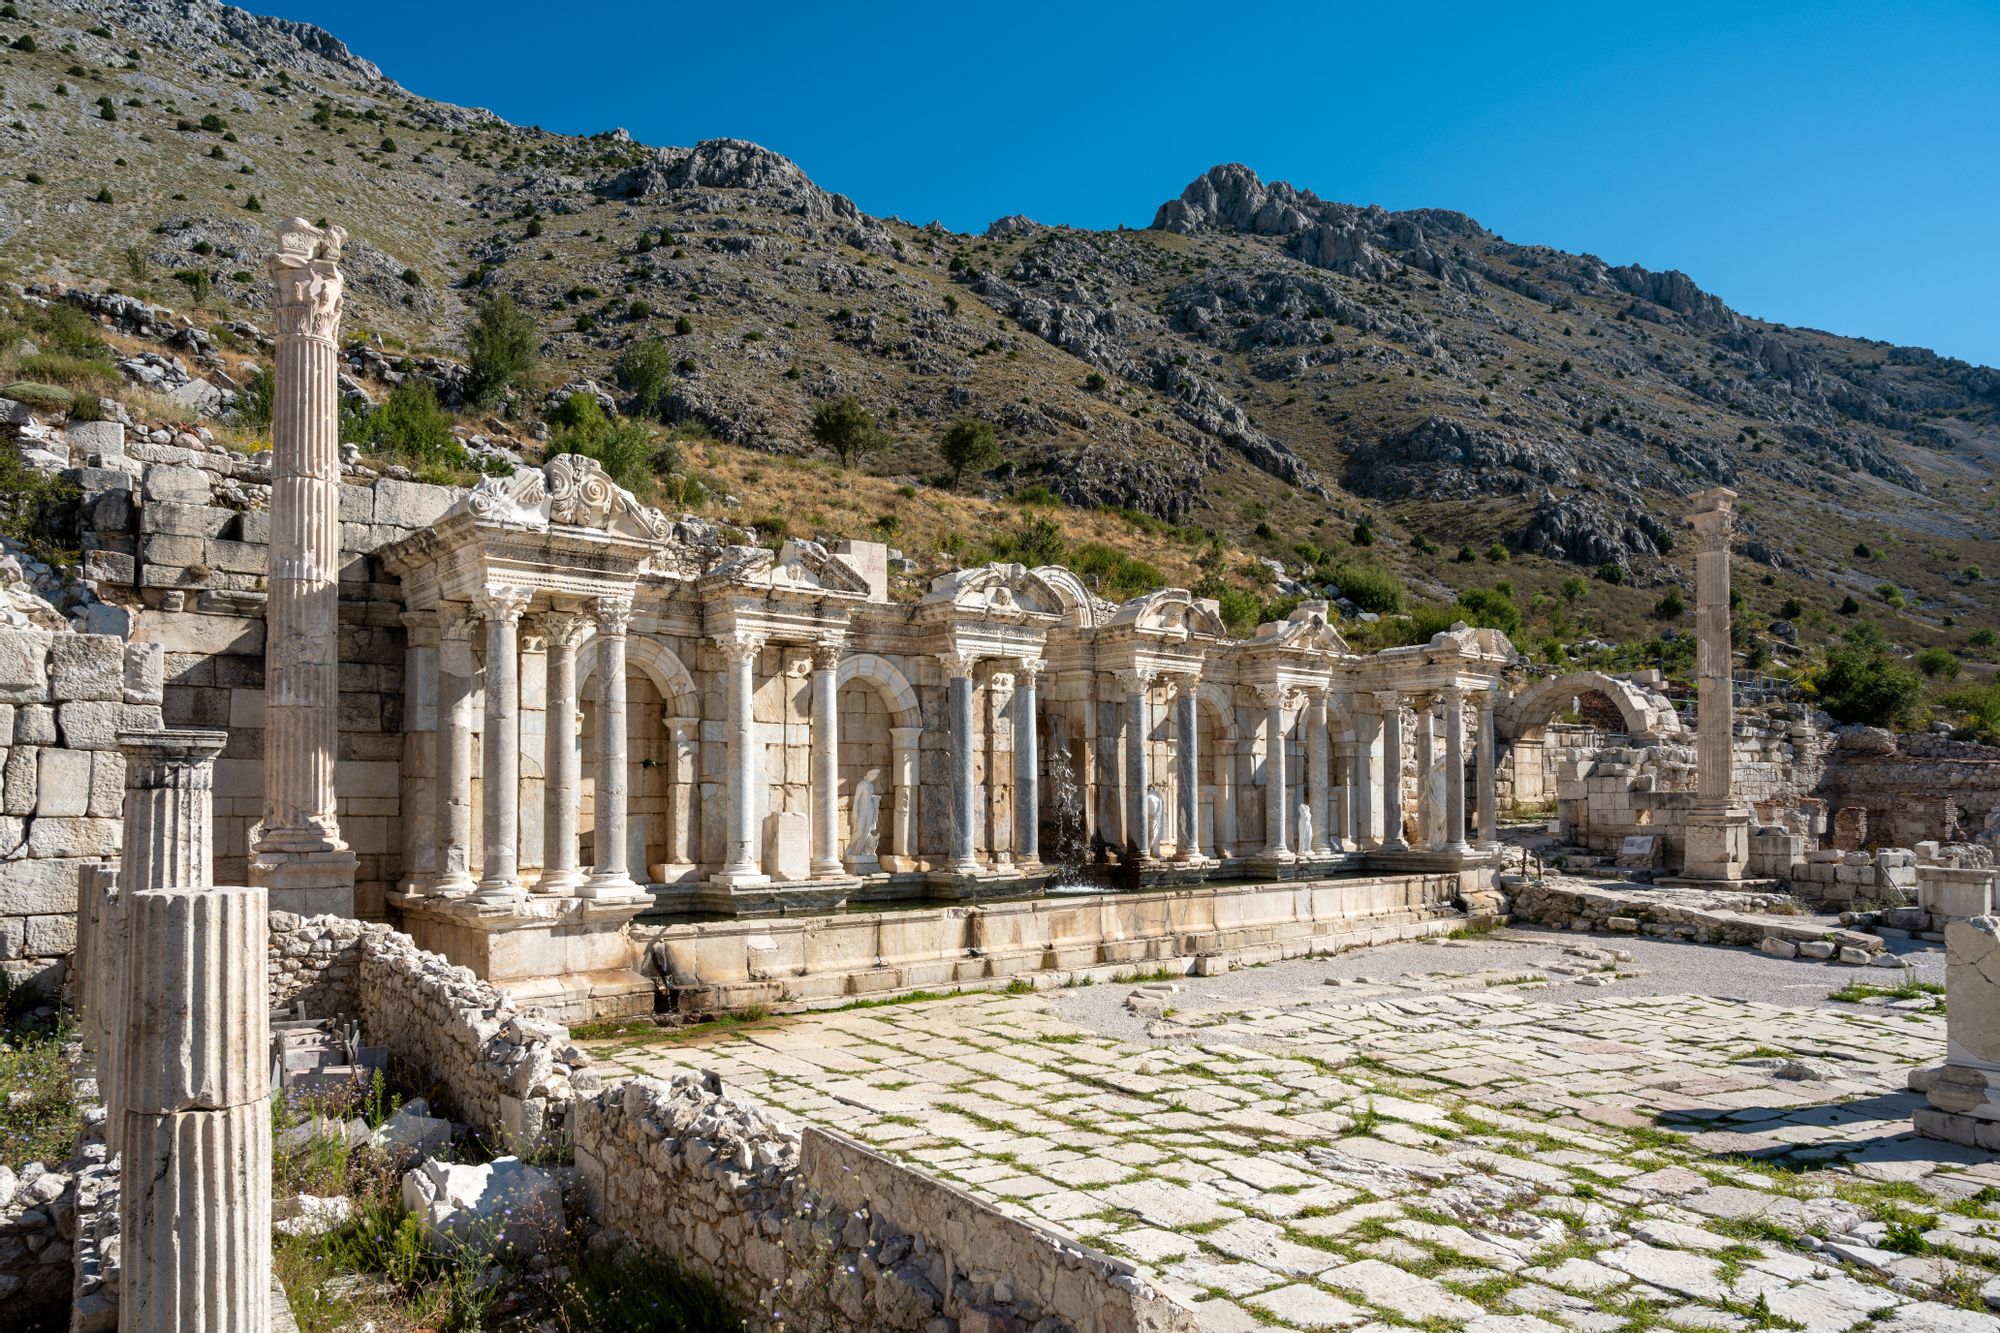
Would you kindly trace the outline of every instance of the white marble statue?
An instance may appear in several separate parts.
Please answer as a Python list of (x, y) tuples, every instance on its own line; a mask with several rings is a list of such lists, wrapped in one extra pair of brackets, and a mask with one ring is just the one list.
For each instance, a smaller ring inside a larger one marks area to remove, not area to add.
[(860, 778), (853, 792), (851, 807), (851, 837), (846, 850), (846, 859), (851, 863), (872, 860), (877, 855), (880, 799), (875, 790), (876, 774), (872, 771)]
[(1434, 759), (1424, 797), (1426, 808), (1425, 826), (1431, 850), (1441, 850), (1447, 842), (1444, 828), (1447, 803), (1447, 766), (1440, 760)]
[(1302, 799), (1297, 808), (1297, 845), (1295, 849), (1301, 856), (1309, 856), (1313, 850), (1314, 827), (1310, 804)]
[(1147, 824), (1145, 841), (1149, 858), (1159, 859), (1164, 823), (1164, 800), (1158, 787), (1148, 788), (1145, 800), (1145, 813)]

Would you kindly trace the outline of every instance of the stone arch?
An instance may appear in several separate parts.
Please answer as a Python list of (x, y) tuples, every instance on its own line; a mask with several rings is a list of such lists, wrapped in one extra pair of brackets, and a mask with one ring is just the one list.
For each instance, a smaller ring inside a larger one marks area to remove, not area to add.
[(837, 672), (836, 689), (856, 680), (866, 681), (878, 690), (892, 713), (896, 714), (899, 726), (921, 725), (916, 692), (905, 673), (888, 658), (872, 653), (854, 653), (842, 658)]
[[(698, 716), (700, 696), (691, 674), (677, 655), (660, 640), (648, 636), (627, 634), (627, 673), (635, 669), (645, 672), (666, 702), (677, 715)], [(580, 652), (584, 664), (579, 681), (579, 697), (586, 701), (593, 699), (599, 655), (595, 650), (584, 653)], [(585, 647), (594, 649), (596, 637), (594, 631), (585, 641)]]
[(1549, 722), (1577, 696), (1593, 692), (1604, 696), (1617, 708), (1628, 733), (1634, 740), (1659, 740), (1678, 735), (1682, 729), (1672, 704), (1662, 692), (1626, 679), (1590, 670), (1547, 678), (1512, 696), (1496, 718), (1497, 729), (1503, 741), (1538, 737)]
[[(655, 637), (627, 634), (628, 863), (637, 879), (675, 882), (693, 874), (704, 853), (697, 800), (700, 696), (691, 673), (670, 647)], [(593, 630), (579, 650), (579, 706), (585, 719), (579, 734), (584, 804), (579, 817), (586, 863), (595, 856), (596, 712), (599, 653), (594, 650), (597, 636)], [(670, 727), (667, 718), (688, 719), (687, 725)]]

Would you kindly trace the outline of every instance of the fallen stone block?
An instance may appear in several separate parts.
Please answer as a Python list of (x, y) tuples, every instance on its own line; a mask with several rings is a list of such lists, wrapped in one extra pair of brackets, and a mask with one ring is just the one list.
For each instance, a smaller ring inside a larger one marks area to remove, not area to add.
[(453, 1164), (429, 1159), (403, 1176), (402, 1197), (405, 1207), (417, 1216), (433, 1248), (447, 1248), (455, 1244), (505, 1245), (535, 1253), (560, 1232), (564, 1222), (561, 1194), (553, 1174), (509, 1156), (481, 1165)]

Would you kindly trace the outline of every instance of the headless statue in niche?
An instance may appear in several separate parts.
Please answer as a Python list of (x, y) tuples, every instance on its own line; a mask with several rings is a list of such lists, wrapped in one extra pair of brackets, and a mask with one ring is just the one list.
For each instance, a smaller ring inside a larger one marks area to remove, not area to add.
[(1442, 849), (1446, 845), (1445, 819), (1447, 784), (1447, 766), (1440, 759), (1434, 759), (1429, 776), (1428, 788), (1425, 794), (1426, 814), (1425, 824), (1429, 834), (1429, 845), (1432, 850)]
[(1308, 802), (1302, 800), (1297, 807), (1297, 839), (1298, 845), (1294, 850), (1304, 857), (1313, 852), (1313, 840), (1314, 834), (1312, 813)]
[(1159, 860), (1163, 829), (1164, 802), (1158, 787), (1148, 789), (1145, 800), (1145, 813), (1147, 824), (1145, 841), (1147, 856)]
[(880, 799), (875, 790), (876, 774), (872, 770), (856, 783), (851, 802), (851, 836), (846, 851), (846, 859), (850, 862), (872, 861), (876, 857), (879, 838), (877, 825), (879, 820)]

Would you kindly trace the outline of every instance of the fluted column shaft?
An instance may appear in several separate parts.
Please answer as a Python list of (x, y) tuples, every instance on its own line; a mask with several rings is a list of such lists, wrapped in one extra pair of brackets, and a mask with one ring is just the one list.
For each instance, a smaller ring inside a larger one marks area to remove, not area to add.
[(1453, 688), (1442, 693), (1445, 750), (1444, 755), (1445, 796), (1441, 842), (1444, 851), (1457, 853), (1467, 851), (1465, 798), (1466, 784), (1464, 733), (1464, 699), (1462, 690)]
[(1038, 675), (1043, 665), (1040, 661), (1028, 660), (1021, 663), (1013, 702), (1014, 729), (1016, 845), (1019, 862), (1025, 871), (1039, 867), (1039, 796)]
[(820, 644), (814, 648), (812, 680), (812, 724), (810, 767), (811, 789), (811, 874), (822, 877), (838, 877), (846, 874), (838, 835), (839, 739), (837, 675), (841, 650), (839, 644)]
[(518, 626), (529, 599), (525, 590), (491, 590), (475, 599), (475, 612), (485, 625), (484, 688), (485, 715), (482, 764), (482, 872), (476, 900), (489, 904), (503, 904), (524, 898), (518, 869), (520, 756)]
[(1378, 781), (1380, 744), (1383, 732), (1382, 720), (1378, 714), (1357, 709), (1355, 713), (1356, 735), (1350, 777), (1350, 797), (1354, 812), (1352, 820), (1356, 842), (1371, 848), (1381, 847), (1381, 792)]
[(1480, 691), (1477, 697), (1476, 779), (1478, 842), (1482, 849), (1491, 849), (1498, 844), (1497, 821), (1496, 733), (1494, 715), (1494, 691), (1489, 688)]
[(148, 888), (121, 895), (127, 928), (122, 965), (130, 992), (124, 1009), (117, 1142), (124, 1162), (119, 1200), (122, 1267), (119, 1328), (147, 1333), (266, 1333), (270, 1326), (271, 1150), (266, 889), (255, 887)]
[(1291, 859), (1287, 835), (1289, 797), (1284, 720), (1284, 692), (1280, 687), (1261, 691), (1261, 697), (1266, 709), (1265, 857), (1277, 859)]
[(949, 682), (950, 730), (952, 746), (951, 785), (952, 821), (949, 871), (954, 874), (977, 874), (981, 868), (976, 855), (975, 832), (976, 823), (974, 727), (974, 684), (972, 675), (977, 659), (970, 655), (950, 654), (943, 658)]
[(227, 732), (147, 730), (118, 733), (118, 740), (126, 762), (121, 890), (126, 892), (156, 888), (205, 888), (213, 885), (213, 761), (227, 743)]
[(579, 889), (578, 897), (595, 899), (635, 897), (641, 892), (628, 867), (629, 783), (627, 699), (627, 635), (633, 606), (628, 598), (600, 598), (592, 605), (598, 643), (596, 741), (597, 767), (594, 797), (594, 867)]
[(581, 759), (577, 742), (579, 699), (577, 650), (585, 628), (583, 616), (551, 612), (540, 617), (538, 627), (548, 643), (547, 709), (545, 718), (544, 793), (544, 867), (536, 892), (555, 895), (573, 891), (584, 879), (579, 867)]
[(1383, 762), (1381, 783), (1383, 831), (1381, 849), (1388, 851), (1406, 851), (1409, 846), (1403, 834), (1403, 776), (1402, 706), (1399, 691), (1377, 691), (1376, 698), (1382, 721)]
[(1436, 810), (1432, 794), (1435, 759), (1435, 700), (1428, 698), (1413, 700), (1415, 730), (1413, 746), (1416, 763), (1417, 815), (1417, 845), (1424, 850), (1434, 850), (1438, 843), (1437, 828), (1442, 815)]
[(437, 875), (432, 891), (444, 895), (464, 895), (475, 888), (471, 874), (473, 735), (474, 664), (471, 645), (472, 621), (461, 606), (450, 605), (439, 608), (437, 776), (435, 789), (437, 853)]
[(724, 884), (749, 884), (765, 882), (756, 830), (756, 786), (762, 766), (761, 746), (757, 742), (754, 713), (754, 667), (763, 642), (759, 636), (739, 634), (719, 644), (725, 663), (726, 689), (725, 746), (726, 781), (726, 858), (717, 879)]
[[(271, 529), (267, 570), (262, 816), (251, 855), (251, 873), (258, 883), (346, 890), (350, 909), (355, 865), (338, 828), (334, 778), (338, 745), (339, 549), (338, 335), (344, 287), (336, 264), (343, 236), (293, 219), (284, 224), (269, 270), (275, 286), (275, 368), (272, 431)], [(302, 881), (287, 868), (303, 860), (319, 866)]]
[(1717, 814), (1729, 807), (1733, 793), (1733, 701), (1730, 608), (1729, 546), (1733, 527), (1734, 492), (1717, 487), (1698, 496), (1692, 520), (1696, 533), (1698, 711), (1697, 716), (1697, 806)]
[(1175, 861), (1192, 862), (1203, 858), (1200, 843), (1201, 815), (1198, 703), (1199, 677), (1187, 674), (1179, 679), (1174, 698), (1174, 728), (1177, 744), (1178, 822)]

